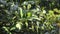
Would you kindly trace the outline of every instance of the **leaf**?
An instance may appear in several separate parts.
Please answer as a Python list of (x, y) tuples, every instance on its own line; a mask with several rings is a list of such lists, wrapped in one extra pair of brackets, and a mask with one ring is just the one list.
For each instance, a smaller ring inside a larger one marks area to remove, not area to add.
[(27, 18), (31, 17), (32, 15), (32, 13), (31, 12), (27, 12)]
[(31, 8), (31, 4), (28, 4), (27, 9), (29, 10)]
[(22, 19), (23, 17), (23, 13), (22, 8), (18, 8), (20, 9), (20, 15)]

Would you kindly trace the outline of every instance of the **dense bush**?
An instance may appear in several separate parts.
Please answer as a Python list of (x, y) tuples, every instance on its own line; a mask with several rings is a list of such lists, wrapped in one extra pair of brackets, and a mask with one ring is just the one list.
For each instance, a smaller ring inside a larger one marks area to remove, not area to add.
[[(58, 28), (57, 23), (59, 23), (60, 23), (60, 4), (59, 0), (44, 0), (46, 1), (42, 0), (0, 0), (0, 34), (58, 34)], [(59, 25), (60, 24), (58, 24), (58, 25)]]

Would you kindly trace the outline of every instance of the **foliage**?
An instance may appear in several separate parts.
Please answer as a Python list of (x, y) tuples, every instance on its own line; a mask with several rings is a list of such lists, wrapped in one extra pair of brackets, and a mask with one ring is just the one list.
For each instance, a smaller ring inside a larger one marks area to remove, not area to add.
[[(46, 1), (48, 0), (44, 1), (45, 0), (30, 0), (32, 1), (27, 0), (23, 1), (25, 0), (0, 0), (0, 9), (1, 7), (0, 12), (0, 34), (20, 34), (18, 33), (23, 34), (30, 34), (28, 33), (33, 34), (48, 34), (46, 33), (50, 34), (48, 33), (53, 34), (57, 34), (56, 31), (57, 33), (57, 28), (56, 30), (57, 27), (56, 23), (60, 23), (60, 7), (59, 9), (60, 5), (58, 0), (52, 1), (54, 0), (49, 1), (51, 0)], [(55, 32), (55, 33), (54, 33), (54, 32)]]

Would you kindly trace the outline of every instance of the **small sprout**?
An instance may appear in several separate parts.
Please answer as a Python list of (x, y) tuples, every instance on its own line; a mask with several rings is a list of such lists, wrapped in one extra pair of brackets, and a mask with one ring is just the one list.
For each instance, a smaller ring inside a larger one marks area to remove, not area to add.
[(46, 10), (43, 10), (44, 15), (46, 12)]
[(16, 25), (16, 29), (17, 27), (20, 31), (21, 28), (21, 24), (17, 23)]
[(27, 9), (29, 10), (31, 8), (31, 4), (28, 4)]
[(24, 9), (26, 9), (26, 6), (23, 6)]

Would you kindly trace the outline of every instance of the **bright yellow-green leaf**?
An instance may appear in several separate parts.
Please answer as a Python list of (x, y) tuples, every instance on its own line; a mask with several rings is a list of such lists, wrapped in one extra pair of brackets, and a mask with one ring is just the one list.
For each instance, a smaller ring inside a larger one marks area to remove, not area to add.
[(27, 12), (27, 16), (28, 18), (31, 17), (32, 13), (31, 12)]

